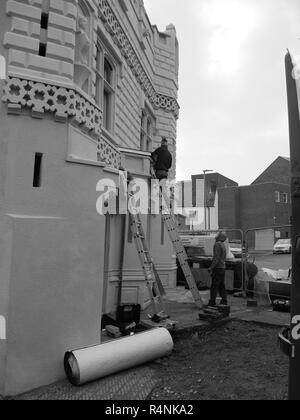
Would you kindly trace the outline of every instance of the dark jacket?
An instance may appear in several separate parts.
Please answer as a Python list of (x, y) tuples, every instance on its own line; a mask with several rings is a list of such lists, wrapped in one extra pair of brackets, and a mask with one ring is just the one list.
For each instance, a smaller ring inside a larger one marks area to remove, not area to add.
[(154, 169), (157, 171), (164, 171), (168, 172), (171, 169), (172, 165), (172, 156), (167, 147), (161, 146), (161, 147), (154, 151), (151, 156), (154, 162)]
[(217, 241), (214, 246), (214, 255), (212, 264), (210, 268), (213, 270), (218, 269), (226, 269), (226, 259), (227, 253), (225, 244), (221, 241)]

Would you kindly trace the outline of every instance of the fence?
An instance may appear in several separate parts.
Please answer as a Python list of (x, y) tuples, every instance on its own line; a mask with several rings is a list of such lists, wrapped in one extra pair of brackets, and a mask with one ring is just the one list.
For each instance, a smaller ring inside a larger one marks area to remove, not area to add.
[[(289, 287), (288, 283), (286, 284), (274, 281), (269, 284), (254, 280), (258, 273), (258, 272), (255, 268), (255, 255), (251, 263), (249, 251), (250, 253), (252, 248), (256, 251), (273, 251), (274, 244), (277, 239), (285, 239), (286, 233), (291, 229), (292, 225), (277, 225), (275, 226), (250, 229), (245, 232), (243, 230), (235, 229), (210, 230), (192, 231), (184, 231), (180, 232), (180, 235), (197, 236), (202, 236), (215, 235), (223, 231), (230, 238), (239, 239), (241, 242), (241, 263), (240, 267), (241, 285), (240, 287), (235, 287), (235, 291), (240, 292), (243, 297), (259, 297), (266, 303), (270, 303), (270, 296), (279, 299), (287, 300)], [(272, 231), (272, 235), (266, 233), (266, 240), (269, 245), (266, 249), (263, 250), (265, 241), (258, 235), (254, 235), (257, 233), (262, 233), (262, 238), (264, 233), (269, 232)], [(261, 246), (257, 246), (257, 241), (253, 242), (253, 238), (249, 241), (249, 237), (251, 234), (260, 241)], [(264, 274), (266, 281), (268, 278), (268, 273)], [(255, 244), (256, 246), (249, 246), (249, 242), (251, 245)], [(270, 276), (268, 280), (272, 280)], [(281, 233), (279, 238), (279, 232)]]
[[(281, 271), (279, 268), (272, 270), (273, 267), (263, 267), (266, 269), (270, 268), (270, 270), (266, 270), (264, 273), (260, 271), (260, 276), (263, 278), (257, 278), (256, 282), (248, 281), (250, 280), (246, 269), (244, 273), (244, 283), (245, 287), (243, 291), (246, 296), (253, 295), (257, 298), (263, 299), (265, 303), (271, 303), (271, 300), (278, 299), (289, 300), (290, 290), (290, 285), (289, 281), (290, 273), (290, 267)], [(291, 225), (278, 225), (272, 226), (249, 229), (245, 232), (245, 244), (247, 253), (252, 251), (260, 253), (263, 251), (267, 252), (271, 251), (273, 252), (275, 242), (280, 239), (287, 239), (287, 236), (291, 237)], [(275, 277), (276, 273), (279, 274), (277, 278)], [(278, 280), (287, 280), (281, 282)], [(272, 282), (272, 274), (274, 279)], [(286, 250), (289, 251), (289, 246)]]
[(239, 239), (241, 244), (241, 255), (240, 264), (238, 260), (236, 265), (240, 273), (239, 272), (240, 278), (240, 284), (234, 286), (234, 290), (237, 292), (242, 292), (246, 290), (245, 275), (247, 268), (247, 255), (245, 247), (244, 232), (239, 229), (223, 229), (221, 230), (212, 230), (190, 231), (181, 231), (179, 236), (203, 236), (216, 235), (222, 232), (226, 234), (229, 238), (234, 236), (234, 239)]

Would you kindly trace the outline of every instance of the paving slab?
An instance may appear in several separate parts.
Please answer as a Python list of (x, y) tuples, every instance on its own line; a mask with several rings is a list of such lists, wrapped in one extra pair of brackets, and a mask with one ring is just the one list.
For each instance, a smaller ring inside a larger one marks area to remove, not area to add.
[(236, 313), (233, 317), (240, 320), (250, 322), (254, 322), (258, 323), (272, 326), (285, 327), (290, 325), (290, 314), (287, 313), (275, 312), (268, 307), (264, 308), (265, 309), (260, 308), (253, 310), (248, 309), (244, 311)]
[[(200, 329), (205, 327), (207, 323), (199, 320), (199, 311), (194, 302), (191, 292), (183, 288), (179, 288), (167, 292), (165, 299), (165, 305), (167, 314), (175, 321), (178, 321), (178, 329), (183, 330), (193, 328)], [(228, 299), (231, 310), (230, 319), (236, 319), (248, 322), (255, 322), (263, 324), (282, 327), (290, 324), (290, 314), (278, 312), (274, 312), (271, 306), (264, 303), (261, 305), (259, 301), (257, 307), (249, 308), (247, 305), (247, 298), (236, 298), (229, 294)], [(203, 291), (205, 292), (200, 292), (204, 305), (208, 305), (210, 291)]]

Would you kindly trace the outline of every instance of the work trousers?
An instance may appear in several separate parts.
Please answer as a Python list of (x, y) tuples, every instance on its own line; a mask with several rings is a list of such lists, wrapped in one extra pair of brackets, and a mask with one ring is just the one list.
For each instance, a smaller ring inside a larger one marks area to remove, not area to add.
[(227, 305), (227, 293), (225, 285), (225, 278), (226, 270), (224, 269), (214, 269), (212, 272), (212, 277), (211, 296), (209, 305), (211, 306), (215, 306), (218, 293), (219, 293), (221, 298), (222, 298), (221, 305)]

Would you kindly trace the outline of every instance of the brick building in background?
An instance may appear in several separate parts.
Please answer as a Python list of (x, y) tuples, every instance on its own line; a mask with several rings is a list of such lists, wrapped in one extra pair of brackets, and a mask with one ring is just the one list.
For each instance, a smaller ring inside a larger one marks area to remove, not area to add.
[(278, 157), (251, 185), (260, 184), (268, 182), (277, 182), (280, 184), (290, 185), (291, 170), (290, 165), (290, 158), (283, 157)]
[(263, 228), (255, 233), (249, 233), (247, 237), (249, 247), (259, 250), (269, 250), (273, 248), (274, 243), (277, 238), (289, 238), (291, 233), (289, 227), (283, 227), (279, 229), (273, 229), (274, 226), (290, 225), (291, 211), (290, 182), (290, 162), (288, 158), (278, 157), (250, 186), (235, 186), (219, 189), (219, 223), (221, 229), (241, 229), (245, 233), (251, 229)]

